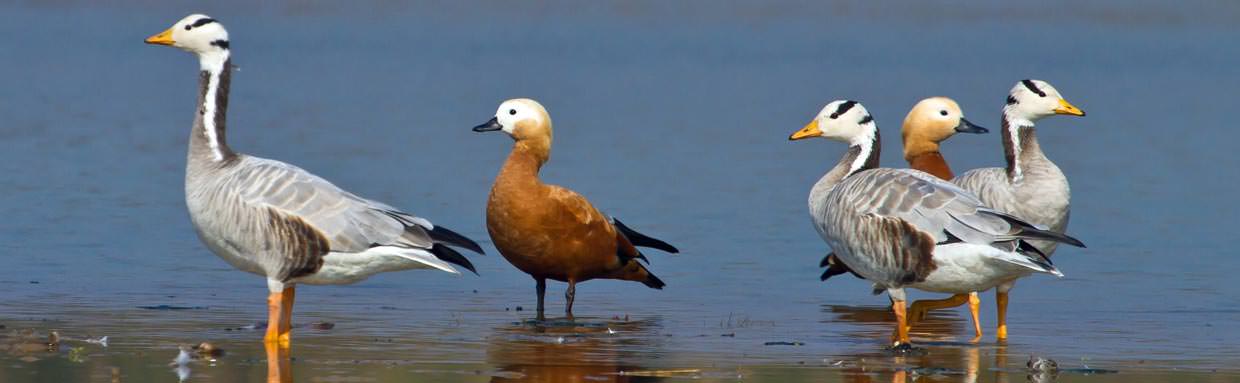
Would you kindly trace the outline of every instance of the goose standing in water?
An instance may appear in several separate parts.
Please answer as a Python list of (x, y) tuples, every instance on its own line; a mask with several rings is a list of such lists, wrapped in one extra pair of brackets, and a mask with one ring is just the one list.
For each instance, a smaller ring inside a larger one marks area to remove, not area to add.
[(536, 280), (537, 320), (544, 320), (544, 298), (547, 278), (568, 283), (565, 312), (568, 320), (573, 320), (572, 308), (577, 283), (596, 278), (628, 280), (640, 282), (651, 288), (661, 289), (666, 285), (638, 261), (649, 261), (635, 246), (648, 247), (674, 253), (679, 251), (669, 244), (634, 231), (613, 218), (608, 219), (579, 194), (566, 188), (543, 183), (539, 178), (539, 171), (549, 158), (552, 141), (552, 122), (544, 107), (533, 99), (511, 99), (503, 102), (489, 121), (472, 129), (477, 132), (503, 131), (515, 140), (511, 153), (498, 174), (490, 193), (486, 211), (488, 231), (496, 247), (506, 260)]
[[(1007, 166), (1003, 168), (986, 168), (967, 171), (952, 182), (978, 196), (986, 205), (1058, 233), (1065, 233), (1069, 218), (1070, 192), (1068, 181), (1060, 169), (1044, 155), (1036, 138), (1034, 123), (1039, 119), (1056, 114), (1082, 116), (1086, 114), (1064, 99), (1056, 89), (1044, 81), (1027, 79), (1019, 82), (1011, 89), (1002, 113), (1002, 140)], [(1014, 285), (1016, 277), (996, 287), (996, 294), (998, 327), (995, 335), (999, 340), (1007, 339), (1006, 312), (1009, 291)], [(1052, 241), (1031, 241), (1048, 258), (1056, 251), (1057, 243)]]
[[(940, 143), (957, 133), (985, 134), (988, 130), (965, 119), (961, 109), (955, 101), (946, 97), (932, 97), (918, 101), (906, 116), (902, 125), (903, 155), (910, 168), (928, 173), (946, 181), (952, 180), (955, 176), (940, 151)], [(923, 318), (926, 311), (939, 308), (955, 307), (967, 301), (975, 332), (975, 340), (980, 339), (982, 332), (979, 320), (980, 301), (976, 291), (965, 294), (957, 294), (948, 299), (915, 301), (908, 309), (908, 323), (910, 327)], [(823, 282), (832, 276), (852, 271), (832, 254), (828, 254), (819, 265), (828, 269), (821, 276)]]
[(809, 197), (809, 207), (814, 226), (843, 263), (859, 275), (874, 283), (877, 291), (888, 291), (897, 320), (893, 344), (904, 348), (909, 345), (904, 288), (909, 287), (934, 292), (961, 294), (989, 289), (1004, 281), (1029, 272), (1039, 272), (1062, 276), (1060, 272), (1026, 240), (1043, 239), (1080, 245), (1079, 241), (1065, 235), (1039, 229), (1021, 220), (986, 207), (972, 194), (932, 175), (917, 170), (878, 168), (880, 140), (876, 125), (867, 110), (857, 102), (840, 100), (828, 103), (808, 126), (790, 135), (789, 140), (822, 137), (849, 143), (849, 149), (840, 161), (814, 185)]
[(289, 347), (291, 316), (296, 284), (346, 284), (360, 281), (376, 273), (409, 269), (433, 268), (458, 274), (452, 264), (474, 271), (472, 264), (448, 244), (482, 253), (477, 243), (456, 233), (382, 203), (361, 198), (293, 165), (233, 152), (225, 141), (225, 126), (230, 80), (230, 46), (227, 31), (218, 21), (200, 14), (185, 17), (166, 31), (147, 38), (145, 43), (172, 46), (197, 54), (201, 66), (198, 106), (190, 136), (186, 173), (186, 203), (197, 234), (210, 250), (238, 269), (267, 277), (269, 318), (265, 342)]

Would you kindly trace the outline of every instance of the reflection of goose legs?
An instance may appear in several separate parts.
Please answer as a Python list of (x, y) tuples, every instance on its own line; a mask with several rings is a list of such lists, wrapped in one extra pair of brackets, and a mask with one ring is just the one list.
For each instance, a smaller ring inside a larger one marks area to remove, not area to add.
[(290, 368), (290, 356), (288, 347), (279, 347), (279, 345), (272, 343), (266, 343), (265, 346), (267, 357), (267, 383), (290, 383), (293, 381)]

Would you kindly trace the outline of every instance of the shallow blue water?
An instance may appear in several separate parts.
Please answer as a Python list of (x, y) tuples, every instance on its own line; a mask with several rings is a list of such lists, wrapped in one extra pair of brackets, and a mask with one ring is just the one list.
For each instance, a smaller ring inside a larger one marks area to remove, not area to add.
[[(581, 285), (576, 312), (600, 321), (627, 315), (636, 323), (623, 341), (578, 349), (566, 358), (642, 367), (777, 365), (878, 352), (891, 326), (881, 314), (887, 298), (870, 296), (867, 283), (846, 277), (818, 283), (816, 264), (826, 248), (809, 224), (804, 201), (811, 185), (843, 153), (843, 145), (823, 140), (789, 143), (785, 138), (834, 98), (859, 99), (875, 116), (885, 139), (884, 166), (902, 166), (897, 126), (909, 107), (921, 98), (942, 94), (957, 99), (971, 121), (995, 129), (1005, 93), (1019, 78), (1047, 79), (1089, 117), (1051, 117), (1039, 123), (1041, 146), (1069, 177), (1073, 192), (1072, 234), (1088, 243), (1088, 249), (1062, 249), (1055, 258), (1067, 278), (1028, 277), (1014, 291), (1010, 313), (1012, 366), (1029, 354), (1144, 368), (1235, 369), (1240, 341), (1233, 274), (1237, 183), (1233, 93), (1240, 85), (1239, 6), (1227, 3), (1108, 2), (1084, 4), (1064, 1), (1035, 5), (853, 3), (502, 3), (341, 5), (288, 1), (252, 8), (244, 3), (0, 4), (0, 66), (7, 75), (0, 89), (0, 191), (0, 326), (113, 336), (109, 359), (158, 348), (161, 359), (171, 345), (210, 339), (247, 346), (258, 334), (222, 331), (263, 320), (263, 280), (231, 269), (197, 242), (182, 202), (185, 142), (194, 107), (196, 61), (188, 54), (140, 42), (194, 10), (208, 13), (228, 26), (238, 72), (234, 72), (228, 138), (238, 151), (298, 164), (356, 193), (398, 206), (482, 241), (485, 195), (511, 144), (506, 137), (469, 132), (507, 98), (532, 96), (547, 106), (556, 124), (555, 147), (542, 178), (580, 191), (606, 212), (685, 250), (678, 257), (652, 253), (652, 270), (670, 285), (664, 292), (610, 280)], [(382, 275), (350, 287), (307, 287), (298, 294), (297, 321), (337, 323), (332, 331), (299, 335), (306, 345), (333, 344), (336, 355), (302, 351), (300, 358), (397, 358), (499, 371), (530, 342), (510, 327), (532, 313), (505, 310), (533, 306), (533, 283), (486, 245), (490, 255), (473, 258), (481, 277), (421, 271)], [(1002, 163), (998, 134), (954, 137), (943, 149), (956, 171)], [(952, 310), (939, 315), (934, 337), (964, 338), (968, 321)], [(983, 327), (993, 340), (993, 294), (983, 294)], [(153, 311), (135, 307), (160, 304), (208, 307), (203, 310)], [(549, 311), (561, 310), (563, 285), (552, 284)], [(801, 347), (769, 347), (764, 341), (804, 341)]]

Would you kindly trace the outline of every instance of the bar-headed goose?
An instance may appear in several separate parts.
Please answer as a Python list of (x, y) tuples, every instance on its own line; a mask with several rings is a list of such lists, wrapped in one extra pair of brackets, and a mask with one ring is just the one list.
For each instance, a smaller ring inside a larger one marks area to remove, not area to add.
[[(971, 170), (954, 179), (954, 183), (978, 196), (986, 205), (1058, 233), (1064, 233), (1069, 220), (1070, 192), (1068, 181), (1060, 169), (1044, 155), (1036, 138), (1034, 123), (1039, 119), (1056, 114), (1082, 116), (1086, 114), (1064, 99), (1056, 89), (1044, 81), (1027, 79), (1018, 82), (1010, 91), (1002, 115), (1002, 142), (1007, 166), (1003, 168), (987, 168)], [(998, 326), (995, 334), (1000, 341), (1007, 338), (1006, 311), (1009, 290), (1014, 286), (1015, 278), (997, 286), (996, 293)], [(1031, 241), (1048, 258), (1056, 251), (1057, 243), (1053, 241)]]
[[(957, 133), (968, 133), (979, 134), (988, 133), (987, 129), (977, 125), (964, 118), (964, 114), (958, 103), (948, 97), (931, 97), (919, 101), (908, 113), (902, 124), (903, 155), (910, 168), (923, 171), (948, 182), (955, 176), (940, 151), (940, 143)], [(923, 318), (927, 310), (955, 307), (967, 302), (975, 331), (975, 340), (980, 339), (982, 332), (979, 320), (980, 299), (975, 291), (968, 294), (957, 294), (948, 299), (915, 301), (909, 308), (908, 322), (910, 327)], [(851, 271), (831, 253), (819, 265), (827, 268), (820, 278), (825, 281), (832, 276)]]
[(809, 210), (816, 229), (845, 265), (889, 294), (898, 321), (893, 341), (896, 346), (909, 345), (904, 288), (910, 287), (933, 292), (960, 294), (985, 290), (1013, 277), (1032, 271), (1062, 275), (1051, 263), (1023, 240), (1036, 238), (1079, 244), (1071, 237), (1039, 229), (1014, 217), (987, 208), (976, 197), (952, 184), (918, 170), (878, 168), (880, 138), (872, 117), (858, 102), (840, 100), (827, 104), (808, 125), (789, 136), (790, 140), (821, 137), (849, 143), (850, 147), (841, 160), (814, 185), (809, 198)]
[(665, 284), (638, 261), (647, 259), (635, 246), (648, 247), (674, 253), (679, 251), (665, 242), (643, 235), (625, 226), (613, 218), (608, 219), (580, 194), (563, 187), (542, 183), (538, 173), (549, 158), (552, 141), (552, 122), (545, 108), (536, 101), (528, 99), (511, 99), (503, 102), (490, 120), (472, 129), (477, 132), (502, 131), (510, 136), (515, 142), (492, 187), (486, 209), (487, 228), (494, 244), (504, 258), (520, 270), (532, 276), (536, 282), (538, 320), (544, 320), (544, 298), (547, 279), (568, 282), (565, 313), (569, 321), (573, 319), (572, 308), (577, 283), (597, 278), (626, 280), (640, 282), (651, 288), (662, 289)]
[(304, 170), (282, 162), (245, 155), (231, 150), (224, 137), (230, 80), (230, 45), (227, 30), (216, 20), (197, 13), (180, 20), (169, 29), (146, 39), (146, 43), (171, 46), (196, 54), (200, 62), (198, 107), (190, 134), (186, 173), (186, 201), (192, 222), (199, 237), (209, 249), (236, 268), (267, 277), (269, 318), (265, 341), (287, 347), (290, 340), (290, 324), (296, 284), (349, 284), (380, 272), (428, 268), (457, 273), (452, 264), (475, 270), (468, 260), (447, 245), (462, 247), (481, 253), (481, 248), (473, 241), (447, 229), (387, 205), (356, 196)]

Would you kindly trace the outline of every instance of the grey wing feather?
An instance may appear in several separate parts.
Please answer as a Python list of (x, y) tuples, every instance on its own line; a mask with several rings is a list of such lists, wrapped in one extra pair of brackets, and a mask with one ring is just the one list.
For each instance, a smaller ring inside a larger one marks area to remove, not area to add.
[(1011, 225), (982, 204), (974, 195), (950, 183), (924, 172), (908, 169), (887, 169), (883, 168), (860, 173), (840, 184), (841, 198), (848, 198), (847, 204), (856, 208), (857, 214), (901, 219), (934, 237), (937, 242), (947, 241), (950, 235), (967, 243), (986, 244), (1009, 240), (1012, 229)]
[(255, 207), (267, 207), (301, 219), (324, 234), (329, 241), (332, 251), (347, 252), (360, 252), (377, 245), (387, 245), (428, 249), (433, 248), (434, 242), (427, 232), (429, 223), (425, 220), (399, 211), (388, 205), (365, 199), (343, 190), (323, 179), (295, 166), (276, 161), (247, 157), (246, 163), (238, 168), (237, 179), (248, 180), (240, 195), (242, 202)]

